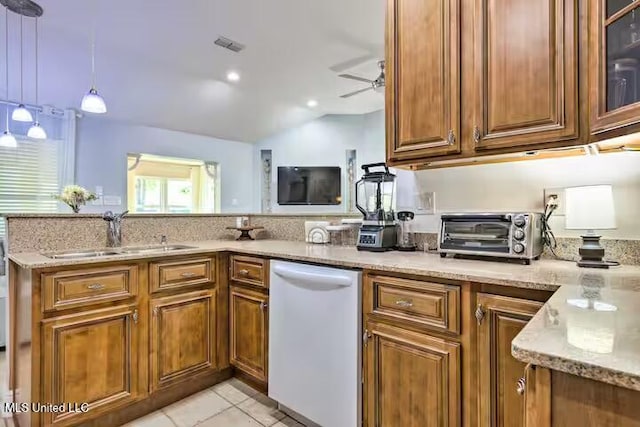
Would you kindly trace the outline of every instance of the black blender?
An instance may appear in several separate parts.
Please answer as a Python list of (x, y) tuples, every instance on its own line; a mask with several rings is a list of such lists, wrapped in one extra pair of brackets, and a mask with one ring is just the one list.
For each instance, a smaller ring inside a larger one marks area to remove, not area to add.
[[(363, 164), (364, 175), (356, 184), (356, 208), (365, 216), (359, 231), (357, 249), (378, 252), (389, 251), (395, 248), (397, 240), (397, 226), (394, 209), (395, 183), (396, 176), (390, 172), (385, 163)], [(383, 171), (373, 171), (369, 169), (384, 167)]]

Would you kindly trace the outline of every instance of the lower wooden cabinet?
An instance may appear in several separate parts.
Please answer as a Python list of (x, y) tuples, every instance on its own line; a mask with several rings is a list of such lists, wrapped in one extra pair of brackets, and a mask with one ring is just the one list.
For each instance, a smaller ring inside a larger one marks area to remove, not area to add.
[(517, 390), (518, 382), (524, 375), (525, 364), (515, 359), (511, 354), (511, 342), (515, 337), (542, 306), (541, 302), (513, 298), (488, 294), (477, 294), (477, 301), (478, 305), (475, 312), (478, 324), (478, 341), (477, 346), (478, 368), (478, 394), (479, 426), (524, 426), (525, 405), (523, 397)]
[(74, 402), (79, 404), (85, 402), (89, 403), (89, 413), (76, 412), (43, 412), (40, 424), (60, 426), (75, 425), (90, 418), (95, 418), (97, 413), (105, 413), (135, 401), (145, 394), (144, 373), (147, 367), (145, 360), (139, 357), (138, 344), (141, 339), (139, 312), (135, 305), (124, 305), (106, 309), (89, 311), (42, 321), (42, 368), (46, 386), (42, 390), (43, 402), (55, 404)]
[(266, 292), (246, 288), (239, 286), (232, 286), (230, 290), (230, 303), (229, 307), (230, 325), (230, 363), (244, 373), (263, 383), (267, 383), (268, 373), (268, 297)]
[(217, 290), (208, 289), (155, 298), (151, 299), (151, 329), (150, 333), (151, 355), (151, 390), (155, 391), (179, 381), (207, 371), (213, 372), (217, 369), (216, 340), (216, 310)]
[(457, 426), (461, 424), (461, 407), (460, 403), (461, 381), (460, 344), (454, 342), (382, 323), (368, 321), (365, 326), (364, 355), (364, 426), (372, 427), (437, 426)]

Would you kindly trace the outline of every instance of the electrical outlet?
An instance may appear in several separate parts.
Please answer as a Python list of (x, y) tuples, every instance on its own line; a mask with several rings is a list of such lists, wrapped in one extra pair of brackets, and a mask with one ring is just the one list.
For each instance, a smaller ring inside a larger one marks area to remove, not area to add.
[(565, 188), (553, 188), (549, 189), (544, 189), (543, 198), (544, 196), (543, 203), (545, 207), (548, 200), (551, 195), (557, 195), (556, 203), (558, 204), (558, 208), (554, 211), (553, 215), (557, 216), (560, 215), (565, 215), (566, 210), (565, 209)]

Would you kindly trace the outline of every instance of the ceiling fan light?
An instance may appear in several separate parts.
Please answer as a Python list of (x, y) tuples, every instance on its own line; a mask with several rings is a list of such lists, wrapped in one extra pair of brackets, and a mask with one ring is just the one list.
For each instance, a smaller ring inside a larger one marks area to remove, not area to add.
[(15, 148), (17, 147), (17, 141), (15, 137), (7, 130), (0, 137), (0, 147)]
[(88, 93), (83, 97), (81, 104), (81, 110), (90, 113), (99, 114), (103, 114), (107, 112), (107, 108), (104, 100), (98, 93), (96, 89), (93, 86)]
[(22, 103), (18, 107), (13, 110), (12, 115), (12, 120), (20, 122), (32, 122), (33, 120), (32, 114), (31, 114)]
[(39, 140), (43, 140), (47, 139), (47, 135), (45, 130), (42, 127), (39, 122), (35, 121), (33, 124), (29, 129), (26, 135), (30, 138)]

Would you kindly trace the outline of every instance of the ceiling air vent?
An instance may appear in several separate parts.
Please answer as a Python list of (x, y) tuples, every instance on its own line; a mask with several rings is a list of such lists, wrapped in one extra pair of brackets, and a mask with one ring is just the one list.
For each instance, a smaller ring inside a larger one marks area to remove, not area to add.
[(219, 46), (230, 50), (237, 53), (241, 51), (245, 48), (245, 45), (239, 43), (230, 39), (220, 36), (214, 43)]

